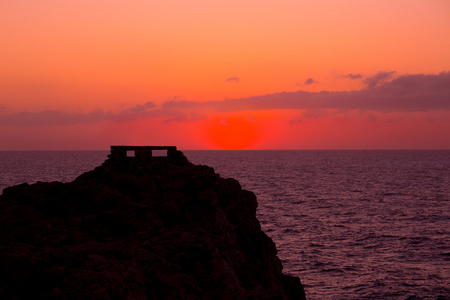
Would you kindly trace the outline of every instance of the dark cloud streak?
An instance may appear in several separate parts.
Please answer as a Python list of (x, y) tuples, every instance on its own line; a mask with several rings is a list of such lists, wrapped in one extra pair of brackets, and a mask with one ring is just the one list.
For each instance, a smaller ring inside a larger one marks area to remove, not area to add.
[(236, 82), (236, 83), (240, 82), (240, 78), (236, 77), (230, 77), (225, 80), (228, 82)]
[(347, 78), (354, 80), (358, 79), (362, 79), (364, 77), (360, 74), (355, 74), (349, 73), (351, 74), (347, 74), (340, 77)]
[(159, 109), (154, 102), (148, 102), (114, 113), (98, 110), (87, 113), (76, 113), (50, 110), (33, 113), (29, 112), (22, 112), (9, 114), (0, 113), (0, 125), (13, 126), (40, 126), (86, 124), (91, 124), (103, 122), (127, 122), (139, 119), (164, 117), (164, 123), (177, 122), (191, 122), (206, 119), (206, 110), (213, 110), (217, 112), (227, 112), (289, 109), (310, 110), (310, 117), (319, 117), (325, 113), (321, 110), (333, 109), (342, 111), (349, 110), (384, 112), (421, 112), (443, 110), (450, 111), (450, 71), (432, 75), (416, 74), (399, 76), (393, 79), (394, 72), (382, 72), (364, 80), (367, 85), (363, 90), (332, 92), (327, 91), (315, 92), (300, 91), (292, 92), (284, 92), (244, 98), (204, 102), (181, 100), (172, 100), (164, 102)]
[(294, 92), (284, 92), (238, 99), (229, 99), (221, 101), (198, 102), (194, 101), (169, 101), (164, 103), (162, 107), (189, 109), (212, 108), (219, 112), (227, 112), (251, 110), (290, 109), (350, 109), (380, 111), (384, 112), (393, 111), (410, 111), (450, 110), (450, 72), (445, 72), (435, 75), (416, 74), (412, 75), (404, 75), (388, 81), (396, 72), (382, 72), (366, 79), (368, 87), (364, 89), (356, 91), (328, 92), (329, 91), (315, 92), (298, 91)]
[(305, 80), (304, 85), (310, 85), (314, 83), (319, 83), (312, 78), (309, 78)]
[(108, 121), (120, 123), (133, 121), (138, 119), (153, 118), (164, 116), (170, 118), (163, 123), (176, 122), (190, 122), (200, 120), (205, 118), (205, 116), (201, 116), (195, 113), (187, 113), (183, 112), (178, 109), (165, 108), (161, 109), (157, 109), (155, 103), (151, 102), (147, 102), (124, 110), (116, 114), (99, 110), (87, 113), (75, 113), (53, 110), (49, 110), (38, 112), (22, 112), (10, 114), (0, 114), (0, 125), (13, 126), (48, 126), (61, 125), (90, 124), (99, 123)]
[(362, 81), (369, 87), (367, 88), (371, 88), (379, 85), (388, 81), (394, 77), (395, 72), (391, 71), (393, 72), (380, 72), (374, 75), (375, 76), (368, 77)]

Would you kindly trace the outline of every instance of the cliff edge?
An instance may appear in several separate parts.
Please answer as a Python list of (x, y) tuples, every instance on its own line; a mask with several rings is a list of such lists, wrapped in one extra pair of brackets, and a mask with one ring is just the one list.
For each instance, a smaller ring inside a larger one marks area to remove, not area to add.
[(283, 275), (281, 262), (276, 255), (276, 246), (262, 230), (256, 216), (257, 200), (253, 193), (242, 189), (237, 180), (221, 178), (211, 167), (191, 164), (179, 150), (170, 149), (168, 157), (124, 157), (112, 155), (100, 166), (69, 183), (54, 182), (19, 185), (5, 189), (0, 197), (0, 299), (273, 299), (304, 299), (304, 293), (299, 278)]

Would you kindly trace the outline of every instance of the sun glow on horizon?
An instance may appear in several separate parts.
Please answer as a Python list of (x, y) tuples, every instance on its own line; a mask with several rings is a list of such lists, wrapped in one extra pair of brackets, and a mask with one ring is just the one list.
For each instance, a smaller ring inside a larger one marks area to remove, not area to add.
[(210, 120), (207, 129), (208, 133), (207, 134), (209, 142), (213, 145), (214, 148), (218, 148), (224, 150), (242, 150), (251, 148), (257, 140), (260, 134), (254, 120), (245, 119), (237, 117), (230, 117), (224, 118)]

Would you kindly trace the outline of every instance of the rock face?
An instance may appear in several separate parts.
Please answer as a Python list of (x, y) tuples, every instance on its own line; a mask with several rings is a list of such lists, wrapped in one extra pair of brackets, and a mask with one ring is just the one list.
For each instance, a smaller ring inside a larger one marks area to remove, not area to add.
[(0, 199), (0, 299), (301, 299), (305, 298), (299, 278), (282, 275), (282, 265), (276, 254), (276, 248), (272, 240), (262, 232), (256, 216), (257, 200), (253, 193), (242, 189), (237, 180), (221, 178), (211, 167), (190, 164), (181, 152), (176, 150), (169, 158), (141, 158), (107, 159), (103, 165), (83, 174), (71, 183), (52, 182), (48, 183), (24, 184), (5, 189)]

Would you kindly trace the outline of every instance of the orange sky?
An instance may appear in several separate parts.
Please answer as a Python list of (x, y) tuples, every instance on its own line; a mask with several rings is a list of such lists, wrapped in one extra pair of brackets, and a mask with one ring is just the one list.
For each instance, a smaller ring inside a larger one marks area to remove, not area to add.
[(0, 2), (0, 150), (67, 149), (107, 149), (110, 144), (156, 145), (161, 144), (177, 145), (180, 149), (450, 149), (450, 29), (450, 2), (446, 0), (351, 1), (313, 0), (244, 1), (230, 0), (102, 1), (17, 0)]

